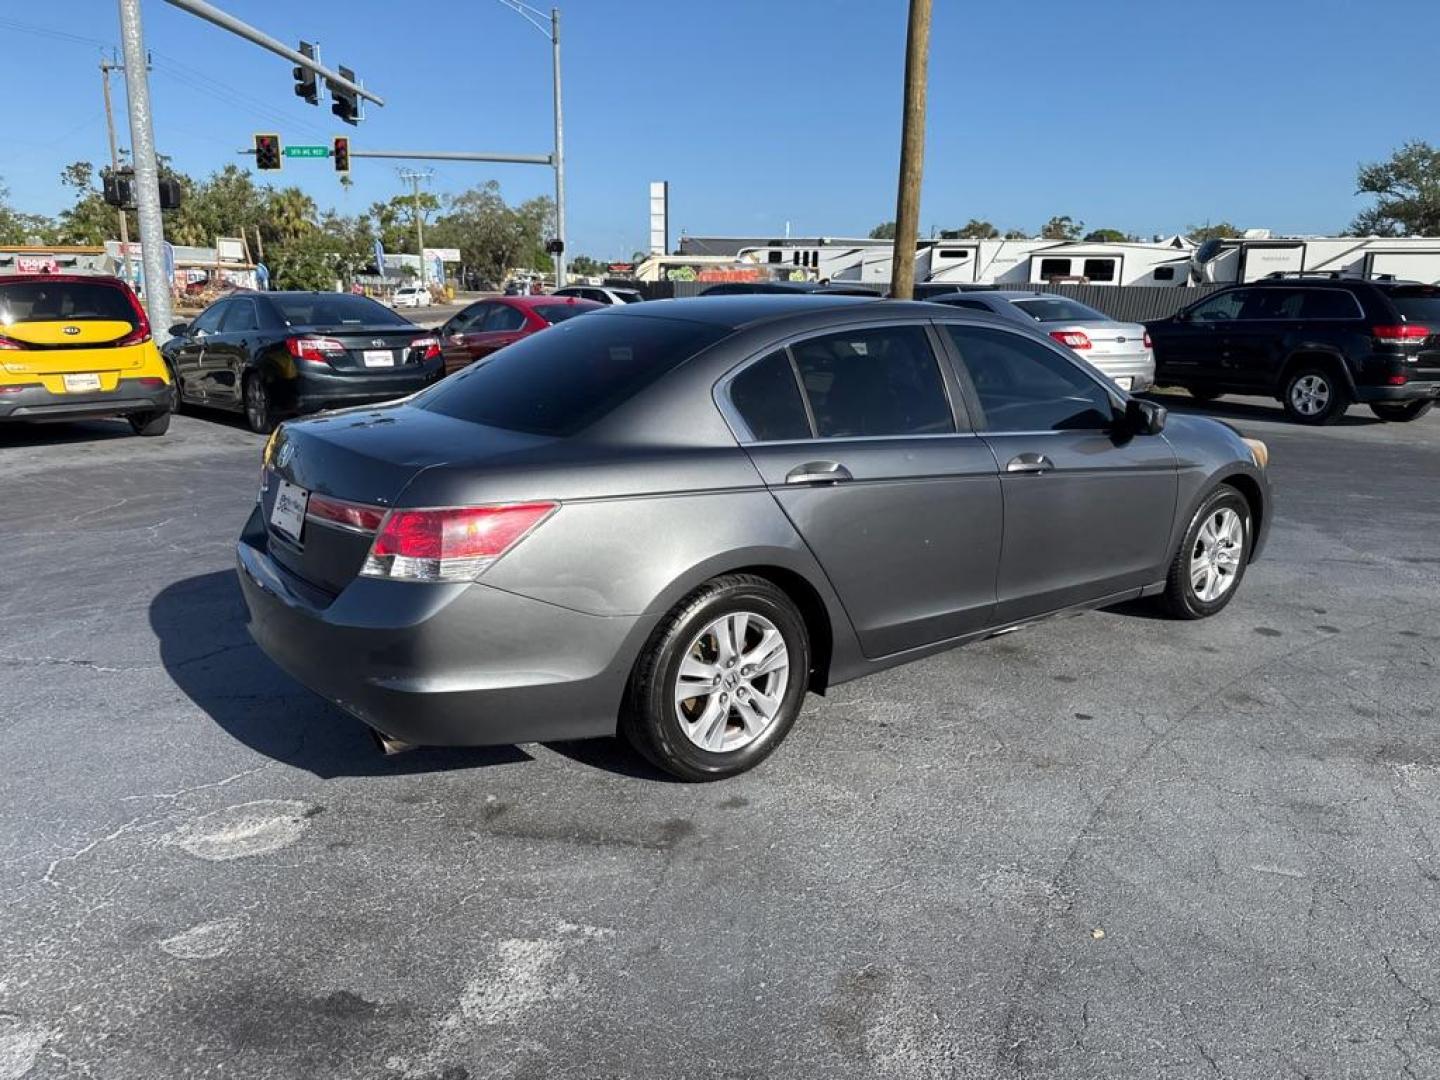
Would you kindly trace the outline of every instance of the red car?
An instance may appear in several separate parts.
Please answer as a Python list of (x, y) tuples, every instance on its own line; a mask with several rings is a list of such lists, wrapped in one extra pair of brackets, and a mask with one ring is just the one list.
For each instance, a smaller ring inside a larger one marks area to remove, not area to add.
[(446, 374), (453, 373), (509, 344), (564, 320), (606, 306), (596, 302), (570, 297), (540, 296), (507, 296), (479, 301), (463, 309), (444, 323), (437, 333), (441, 343)]

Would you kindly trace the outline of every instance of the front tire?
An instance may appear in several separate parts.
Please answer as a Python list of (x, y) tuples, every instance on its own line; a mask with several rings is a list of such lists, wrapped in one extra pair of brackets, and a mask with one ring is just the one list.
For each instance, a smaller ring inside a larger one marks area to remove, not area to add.
[(736, 775), (762, 762), (785, 737), (799, 713), (806, 691), (810, 667), (810, 644), (803, 617), (788, 596), (770, 581), (746, 573), (716, 577), (684, 598), (656, 628), (633, 669), (623, 706), (619, 730), (636, 750), (656, 766), (685, 781), (708, 781)]
[(1380, 419), (1387, 422), (1410, 422), (1427, 414), (1433, 408), (1434, 400), (1399, 402), (1377, 402), (1370, 405), (1371, 411)]
[(268, 434), (273, 431), (276, 423), (273, 402), (264, 378), (259, 373), (253, 372), (245, 376), (243, 387), (244, 410), (247, 424), (252, 432), (259, 434)]
[(1287, 415), (1295, 422), (1314, 426), (1333, 424), (1344, 414), (1350, 404), (1345, 386), (1333, 373), (1322, 367), (1303, 367), (1295, 370), (1286, 382), (1282, 400)]
[(1189, 620), (1204, 618), (1218, 613), (1232, 600), (1243, 578), (1253, 544), (1253, 522), (1248, 502), (1235, 488), (1222, 484), (1208, 495), (1192, 518), (1169, 570), (1161, 605), (1172, 617)]

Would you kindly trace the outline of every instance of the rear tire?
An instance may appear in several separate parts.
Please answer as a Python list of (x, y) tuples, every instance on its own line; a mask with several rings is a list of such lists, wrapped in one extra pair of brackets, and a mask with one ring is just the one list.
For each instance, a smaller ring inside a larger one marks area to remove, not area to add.
[(141, 436), (152, 437), (162, 436), (167, 432), (170, 424), (171, 413), (168, 409), (158, 413), (148, 413), (127, 417), (129, 423), (134, 433)]
[(246, 422), (252, 432), (259, 434), (270, 434), (275, 426), (274, 406), (266, 382), (260, 374), (252, 372), (246, 375), (243, 385), (243, 397)]
[(180, 381), (173, 365), (167, 361), (166, 368), (170, 381), (171, 388), (170, 403), (170, 413), (175, 414), (180, 413), (185, 405)]
[(1349, 406), (1348, 392), (1343, 383), (1330, 371), (1322, 367), (1305, 366), (1295, 369), (1286, 381), (1282, 401), (1287, 414), (1294, 422), (1316, 426), (1332, 424), (1341, 418)]
[(620, 718), (620, 732), (639, 753), (659, 768), (685, 781), (708, 781), (736, 775), (762, 762), (785, 737), (801, 709), (809, 678), (810, 646), (804, 620), (791, 599), (770, 581), (754, 575), (734, 574), (712, 579), (681, 600), (653, 631), (632, 672)]
[(1193, 516), (1169, 569), (1165, 591), (1160, 598), (1162, 608), (1174, 618), (1188, 620), (1203, 618), (1216, 614), (1233, 599), (1243, 578), (1253, 544), (1253, 520), (1248, 502), (1235, 488), (1222, 484), (1209, 494)]
[(1380, 419), (1387, 422), (1410, 422), (1427, 414), (1433, 408), (1434, 400), (1399, 402), (1380, 402), (1370, 404), (1371, 411)]

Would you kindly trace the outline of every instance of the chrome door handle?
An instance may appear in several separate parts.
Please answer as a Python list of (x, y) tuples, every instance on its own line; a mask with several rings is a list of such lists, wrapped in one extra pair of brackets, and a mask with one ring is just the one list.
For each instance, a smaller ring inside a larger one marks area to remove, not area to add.
[(797, 466), (786, 474), (785, 480), (786, 484), (831, 484), (853, 479), (851, 472), (842, 464), (831, 461), (812, 461)]
[(1031, 473), (1038, 474), (1048, 472), (1054, 468), (1053, 462), (1043, 454), (1033, 453), (1023, 453), (1011, 459), (1006, 466), (1006, 473)]

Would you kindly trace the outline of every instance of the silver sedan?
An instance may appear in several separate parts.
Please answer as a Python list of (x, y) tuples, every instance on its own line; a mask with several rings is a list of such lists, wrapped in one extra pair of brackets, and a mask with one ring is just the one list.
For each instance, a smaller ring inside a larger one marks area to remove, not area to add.
[(1035, 327), (1074, 351), (1127, 392), (1141, 392), (1152, 388), (1155, 377), (1154, 355), (1148, 334), (1143, 324), (1119, 322), (1088, 306), (1067, 297), (1030, 291), (978, 290), (930, 298), (930, 302), (968, 309), (988, 311)]

